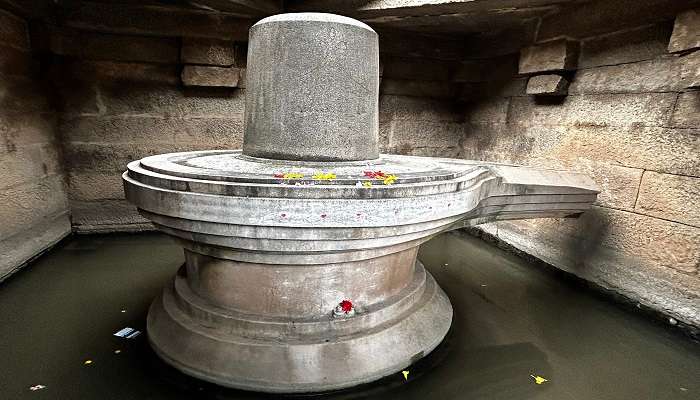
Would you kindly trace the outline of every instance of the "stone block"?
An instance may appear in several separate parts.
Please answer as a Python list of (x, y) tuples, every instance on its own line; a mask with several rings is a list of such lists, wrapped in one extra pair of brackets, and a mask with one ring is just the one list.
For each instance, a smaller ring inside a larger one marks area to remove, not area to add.
[(149, 144), (133, 143), (88, 143), (78, 142), (66, 144), (64, 150), (64, 162), (68, 173), (83, 172), (100, 172), (121, 174), (129, 162), (153, 155), (167, 153), (200, 150), (230, 149), (228, 144), (211, 145), (188, 141), (176, 143), (160, 143), (153, 141)]
[(695, 275), (700, 250), (698, 230), (688, 226), (628, 212), (595, 207), (577, 220), (548, 220), (504, 221), (496, 223), (498, 238), (521, 250), (573, 274), (660, 310), (674, 313), (680, 320), (700, 325), (700, 316), (697, 312), (700, 295), (700, 281)]
[(463, 84), (459, 91), (458, 97), (459, 101), (470, 102), (478, 101), (483, 98), (491, 98), (506, 97), (521, 96), (525, 95), (528, 77), (510, 79), (476, 83), (467, 83)]
[(26, 51), (30, 49), (29, 37), (26, 23), (23, 19), (8, 12), (0, 9), (0, 43), (1, 43), (7, 46)]
[(233, 41), (214, 39), (194, 38), (184, 37), (182, 41), (180, 56), (181, 61), (186, 64), (195, 64), (219, 66), (224, 66), (228, 67), (236, 65), (235, 50), (235, 45)]
[(649, 24), (653, 24), (672, 19), (680, 12), (686, 10), (689, 6), (688, 1), (648, 0), (623, 0), (607, 1), (598, 1), (580, 2), (569, 7), (562, 8), (560, 12), (552, 13), (543, 17), (538, 30), (537, 41), (544, 41), (561, 38), (583, 39), (623, 30), (627, 28), (634, 28)]
[(127, 62), (99, 61), (85, 61), (82, 60), (74, 62), (68, 62), (64, 64), (64, 68), (68, 74), (78, 77), (83, 81), (109, 81), (129, 83), (154, 84), (162, 84), (175, 86), (180, 84), (179, 70), (179, 66), (174, 64), (159, 64)]
[(456, 158), (459, 154), (460, 150), (458, 146), (441, 146), (439, 147), (421, 147), (411, 148), (405, 147), (397, 149), (399, 154), (412, 156), (429, 157), (452, 158)]
[(242, 144), (243, 130), (243, 122), (241, 118), (167, 118), (140, 116), (124, 116), (114, 117), (92, 116), (67, 117), (60, 120), (59, 129), (66, 143), (81, 142), (108, 144), (152, 144), (155, 137), (167, 143), (179, 144), (194, 143), (199, 144), (201, 150), (209, 147), (218, 148), (225, 146), (232, 148), (240, 148)]
[[(694, 176), (700, 176), (700, 160), (697, 156), (700, 141), (699, 130), (633, 126), (623, 127), (575, 125), (570, 126), (525, 122), (504, 124), (472, 123), (467, 126), (463, 142), (465, 157), (509, 163), (533, 165), (540, 160), (560, 160), (565, 168), (574, 167), (585, 160), (635, 169), (649, 169), (661, 172)], [(488, 154), (497, 158), (483, 158)], [(638, 187), (638, 178), (634, 186)]]
[(0, 252), (3, 256), (0, 262), (0, 282), (16, 271), (32, 258), (53, 246), (71, 233), (71, 225), (68, 211), (52, 216), (48, 216), (39, 222), (30, 226), (26, 226), (21, 230), (8, 237), (4, 237), (0, 241)]
[(559, 125), (574, 125), (584, 127), (629, 126), (664, 126), (668, 123), (675, 101), (676, 93), (643, 93), (633, 94), (569, 95), (560, 102), (549, 102), (530, 97), (514, 97), (511, 101), (511, 109), (509, 113), (509, 122), (527, 121), (528, 124)]
[(39, 64), (33, 58), (29, 52), (12, 47), (0, 44), (0, 74), (7, 76), (36, 76), (39, 69)]
[(527, 84), (526, 93), (530, 95), (541, 95), (560, 96), (568, 94), (569, 81), (561, 75), (547, 74), (545, 75), (538, 75), (530, 77)]
[(0, 157), (0, 171), (5, 171), (0, 182), (0, 190), (10, 187), (39, 180), (48, 176), (59, 175), (62, 173), (62, 167), (59, 160), (58, 147), (50, 143), (34, 146), (24, 146), (11, 153), (5, 154)]
[(455, 92), (454, 88), (449, 82), (402, 80), (383, 78), (380, 87), (380, 95), (397, 95), (436, 98), (449, 98), (454, 97)]
[(6, 77), (0, 80), (0, 109), (7, 111), (36, 112), (46, 112), (51, 109), (44, 91), (40, 83), (24, 77)]
[(66, 8), (61, 20), (65, 26), (86, 30), (99, 31), (108, 33), (172, 37), (194, 37), (217, 38), (231, 40), (248, 40), (248, 31), (254, 21), (247, 18), (240, 18), (234, 15), (222, 13), (201, 11), (195, 12), (184, 9), (157, 7), (146, 7), (136, 4), (83, 3), (76, 3), (75, 7)]
[(471, 83), (478, 82), (501, 81), (514, 78), (518, 72), (518, 59), (516, 55), (508, 55), (489, 59), (471, 60), (467, 60), (458, 64), (452, 77), (452, 82), (466, 82)]
[(700, 127), (700, 91), (687, 91), (679, 94), (673, 113), (671, 121), (671, 126), (679, 128), (686, 128), (695, 129)]
[(445, 61), (410, 58), (390, 57), (384, 57), (381, 64), (382, 74), (382, 78), (395, 79), (418, 80), (431, 81), (447, 81), (450, 77), (450, 63)]
[(247, 84), (247, 69), (245, 68), (240, 68), (239, 71), (239, 77), (238, 88), (245, 89)]
[(576, 69), (578, 53), (578, 43), (566, 40), (556, 40), (549, 42), (539, 44), (522, 49), (521, 51), (518, 70), (520, 74), (530, 74), (543, 72), (572, 70)]
[(0, 154), (5, 153), (12, 153), (17, 151), (24, 146), (29, 146), (51, 142), (55, 140), (55, 115), (51, 113), (29, 113), (0, 109)]
[(465, 105), (465, 120), (471, 123), (485, 123), (494, 124), (505, 123), (507, 119), (510, 102), (510, 98), (488, 98), (478, 101), (470, 102)]
[(135, 206), (131, 205), (125, 200), (115, 200), (83, 201), (71, 200), (72, 222), (74, 231), (78, 233), (98, 233), (121, 232), (132, 232), (148, 230), (154, 230), (153, 226), (150, 222), (139, 215)]
[(433, 37), (428, 35), (414, 34), (409, 34), (401, 32), (379, 31), (379, 50), (381, 55), (389, 55), (401, 57), (422, 58), (444, 60), (462, 60), (467, 59), (469, 54), (464, 47), (463, 41), (446, 39), (437, 40)]
[(672, 23), (663, 22), (663, 23), (647, 26), (583, 40), (581, 44), (581, 49), (578, 63), (579, 73), (581, 69), (650, 60), (658, 57), (667, 54), (668, 39), (671, 33)]
[(700, 88), (700, 50), (681, 56), (678, 60), (680, 67), (680, 77), (681, 85), (685, 88)]
[(221, 67), (190, 65), (185, 65), (181, 75), (182, 81), (185, 86), (221, 87), (237, 87), (239, 82), (240, 72), (239, 68), (229, 67)]
[(34, 181), (4, 189), (0, 191), (0, 204), (4, 204), (0, 209), (0, 218), (3, 222), (0, 226), (0, 237), (8, 237), (25, 228), (38, 223), (46, 216), (68, 211), (68, 206), (64, 184), (62, 176), (54, 175)]
[(634, 210), (640, 213), (693, 226), (700, 228), (700, 177), (695, 177), (664, 174), (652, 171), (645, 171), (641, 181), (637, 203)]
[(679, 91), (686, 88), (681, 79), (681, 65), (677, 57), (668, 56), (649, 60), (619, 65), (607, 66), (578, 70), (569, 88), (569, 94), (633, 93), (650, 92), (664, 92)]
[(426, 98), (390, 95), (382, 95), (379, 100), (380, 122), (382, 119), (382, 114), (392, 119), (420, 121), (447, 122), (461, 122), (464, 118), (462, 113), (452, 102)]
[(50, 34), (49, 44), (51, 52), (58, 55), (70, 56), (88, 60), (101, 60), (135, 62), (143, 62), (173, 64), (179, 63), (179, 48), (178, 41), (173, 38), (163, 38), (140, 36), (104, 34), (85, 31), (73, 30), (64, 28), (60, 29), (54, 28)]
[[(95, 90), (100, 100), (99, 106), (103, 108), (101, 113), (105, 115), (134, 115), (172, 117), (184, 117), (195, 118), (212, 117), (229, 118), (243, 115), (245, 96), (244, 92), (236, 90), (216, 90), (204, 87), (194, 87), (183, 89), (169, 85), (162, 85), (158, 84), (146, 85), (138, 83), (116, 82), (97, 82)], [(90, 112), (92, 104), (87, 102), (85, 111)], [(68, 110), (75, 112), (83, 110), (73, 108)]]
[(668, 48), (668, 52), (677, 52), (700, 48), (700, 9), (695, 9), (693, 10), (688, 10), (677, 15), (674, 23), (673, 32), (669, 41)]
[(407, 151), (423, 147), (450, 147), (457, 146), (464, 130), (464, 125), (460, 123), (421, 121), (401, 120), (395, 120), (392, 126), (393, 131), (390, 136), (390, 147), (397, 150), (400, 154), (406, 154)]
[(68, 174), (68, 195), (70, 200), (90, 201), (105, 200), (124, 199), (124, 193), (121, 174), (117, 173), (103, 172), (76, 172)]
[(602, 156), (597, 159), (590, 159), (569, 150), (567, 144), (566, 130), (560, 127), (535, 126), (531, 127), (519, 126), (515, 127), (503, 124), (471, 123), (465, 126), (465, 133), (461, 143), (461, 158), (485, 161), (582, 172), (593, 178), (600, 190), (596, 204), (622, 209), (633, 210), (642, 170), (618, 165)]

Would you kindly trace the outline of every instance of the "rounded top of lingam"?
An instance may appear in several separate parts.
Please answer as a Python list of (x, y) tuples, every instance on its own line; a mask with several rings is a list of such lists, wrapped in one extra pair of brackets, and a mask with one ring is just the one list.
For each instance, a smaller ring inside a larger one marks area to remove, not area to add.
[(253, 25), (253, 27), (263, 24), (273, 22), (293, 21), (316, 22), (323, 22), (345, 24), (354, 26), (366, 29), (370, 31), (375, 32), (371, 27), (364, 23), (355, 19), (335, 14), (314, 12), (301, 12), (299, 13), (286, 13), (270, 16), (262, 19)]
[(263, 19), (251, 27), (248, 50), (244, 145), (242, 153), (252, 157), (315, 162), (372, 160), (379, 158), (378, 139), (378, 109), (379, 59), (377, 34), (366, 24), (344, 16), (319, 13), (294, 13), (277, 15)]

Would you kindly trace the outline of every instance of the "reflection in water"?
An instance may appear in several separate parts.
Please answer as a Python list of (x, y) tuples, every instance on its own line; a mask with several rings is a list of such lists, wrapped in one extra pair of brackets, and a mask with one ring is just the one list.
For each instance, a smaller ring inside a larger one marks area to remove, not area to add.
[[(520, 259), (473, 238), (454, 233), (440, 235), (423, 246), (419, 257), (450, 297), (455, 311), (453, 326), (446, 340), (431, 354), (410, 367), (408, 382), (400, 372), (370, 384), (340, 392), (299, 396), (273, 396), (222, 388), (189, 377), (165, 365), (150, 349), (144, 334), (131, 341), (115, 337), (111, 334), (127, 326), (143, 331), (148, 305), (183, 262), (180, 250), (162, 235), (154, 234), (77, 237), (0, 285), (0, 385), (3, 399), (263, 399), (273, 398), (368, 399), (622, 399), (700, 399), (700, 345), (537, 270)], [(530, 375), (542, 375), (550, 381), (537, 386)], [(47, 388), (33, 392), (28, 387), (43, 384)], [(94, 361), (89, 366), (82, 363), (88, 358)]]

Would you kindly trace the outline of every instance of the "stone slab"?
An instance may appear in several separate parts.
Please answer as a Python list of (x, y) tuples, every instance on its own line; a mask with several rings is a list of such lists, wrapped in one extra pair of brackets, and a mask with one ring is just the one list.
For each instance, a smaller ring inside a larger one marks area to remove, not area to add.
[(138, 214), (137, 210), (125, 200), (110, 200), (86, 201), (72, 200), (70, 203), (73, 230), (77, 233), (97, 233), (120, 232), (136, 232), (155, 229), (150, 222)]
[(185, 65), (181, 75), (182, 81), (185, 86), (216, 87), (226, 87), (233, 88), (238, 87), (240, 72), (239, 68), (229, 67), (221, 67), (192, 65)]
[(452, 82), (469, 82), (469, 83), (505, 80), (514, 78), (518, 72), (518, 56), (511, 54), (506, 56), (487, 59), (473, 60), (467, 60), (457, 64), (452, 77)]
[(578, 70), (569, 88), (569, 94), (635, 93), (680, 91), (685, 88), (681, 74), (682, 65), (678, 57), (666, 56), (651, 60)]
[(175, 64), (179, 61), (179, 46), (176, 38), (162, 38), (141, 36), (105, 34), (62, 28), (53, 28), (50, 33), (49, 46), (51, 52), (58, 55), (75, 57), (88, 60), (103, 60), (133, 62), (141, 62)]
[(61, 175), (52, 175), (44, 178), (4, 189), (0, 192), (0, 200), (4, 206), (0, 210), (0, 220), (4, 221), (0, 228), (0, 237), (7, 237), (26, 227), (33, 225), (43, 220), (45, 216), (67, 211), (68, 206), (63, 179)]
[(668, 39), (672, 30), (672, 23), (667, 21), (658, 24), (650, 25), (583, 40), (581, 44), (581, 52), (578, 65), (579, 68), (589, 68), (650, 60), (667, 54)]
[(693, 275), (677, 269), (695, 271), (698, 257), (697, 229), (651, 217), (620, 211), (595, 207), (593, 212), (586, 213), (578, 220), (538, 220), (497, 222), (497, 230), (499, 238), (523, 251), (582, 278), (611, 289), (641, 303), (675, 316), (679, 320), (695, 325), (700, 324), (700, 316), (697, 312), (700, 302), (700, 281)]
[(679, 128), (685, 128), (692, 129), (695, 133), (700, 125), (700, 91), (689, 91), (681, 93), (678, 96), (671, 120), (671, 126)]
[(21, 18), (11, 13), (4, 10), (0, 10), (0, 43), (21, 50), (30, 50), (29, 36), (26, 22)]
[(639, 94), (610, 94), (566, 96), (562, 101), (544, 103), (534, 98), (528, 97), (512, 97), (508, 121), (515, 123), (526, 120), (528, 124), (559, 125), (573, 125), (581, 127), (589, 127), (630, 126), (667, 126), (674, 106), (676, 93), (643, 93)]
[(563, 71), (575, 69), (577, 65), (578, 51), (578, 43), (567, 40), (557, 40), (527, 47), (521, 50), (518, 72), (521, 74), (529, 74), (553, 71)]
[(396, 95), (445, 99), (455, 97), (455, 86), (449, 82), (433, 81), (426, 81), (404, 80), (382, 78), (380, 89), (381, 95)]
[(564, 77), (560, 75), (550, 74), (546, 74), (544, 75), (537, 75), (529, 78), (526, 90), (526, 94), (533, 95), (539, 95), (562, 96), (568, 94), (569, 81)]
[(144, 7), (134, 4), (80, 3), (72, 7), (66, 8), (62, 20), (65, 26), (86, 30), (90, 30), (109, 33), (172, 37), (193, 37), (216, 38), (230, 40), (248, 40), (248, 29), (252, 26), (253, 20), (228, 14), (203, 11), (194, 11), (174, 8), (150, 7)]
[(673, 32), (669, 41), (668, 48), (668, 52), (678, 52), (700, 48), (700, 7), (699, 9), (689, 10), (683, 12), (677, 15), (674, 23)]
[(446, 61), (396, 57), (382, 57), (381, 62), (380, 74), (383, 78), (396, 79), (436, 81), (445, 81), (449, 80), (451, 63)]
[(71, 233), (71, 225), (68, 212), (61, 212), (55, 215), (47, 215), (45, 219), (33, 225), (24, 227), (24, 229), (0, 240), (0, 252), (3, 256), (0, 262), (0, 283), (21, 268), (26, 266), (26, 262), (41, 254), (48, 249), (49, 249)]
[(0, 157), (0, 170), (4, 171), (0, 185), (0, 190), (26, 183), (40, 180), (49, 176), (58, 175), (62, 174), (63, 167), (60, 162), (59, 148), (50, 142), (49, 143), (32, 146), (23, 146), (10, 153), (4, 154)]
[(700, 51), (695, 51), (689, 54), (681, 56), (678, 61), (680, 64), (680, 69), (681, 85), (685, 88), (700, 89)]
[(235, 48), (234, 41), (198, 38), (190, 38), (186, 37), (182, 39), (180, 55), (180, 60), (186, 64), (197, 64), (229, 67), (236, 65)]
[(678, 222), (700, 228), (700, 213), (696, 210), (700, 210), (700, 177), (694, 177), (664, 174), (652, 171), (645, 171), (641, 181), (638, 199), (634, 210), (640, 213)]

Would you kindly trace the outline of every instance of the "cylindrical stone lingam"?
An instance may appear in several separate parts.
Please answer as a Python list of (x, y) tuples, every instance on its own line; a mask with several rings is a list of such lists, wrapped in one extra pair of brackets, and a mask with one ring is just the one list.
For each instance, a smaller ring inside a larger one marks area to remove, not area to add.
[(462, 160), (377, 154), (378, 57), (376, 32), (360, 22), (334, 15), (306, 13), (279, 15), (261, 20), (251, 28), (244, 150), (200, 151), (159, 155), (132, 162), (123, 176), (126, 197), (159, 229), (177, 240), (185, 248), (186, 263), (149, 310), (147, 328), (149, 341), (160, 358), (187, 374), (228, 387), (270, 392), (312, 392), (344, 388), (371, 381), (401, 370), (432, 351), (443, 339), (451, 324), (452, 308), (444, 292), (416, 258), (418, 246), (441, 231), (495, 220), (576, 215), (590, 207), (596, 196), (596, 186), (584, 175)]
[(365, 24), (349, 18), (330, 14), (312, 13), (278, 15), (263, 19), (251, 28), (248, 51), (246, 113), (246, 123), (243, 153), (255, 157), (292, 160), (317, 161), (346, 161), (376, 159), (379, 155), (378, 144), (378, 117), (379, 57), (377, 33)]

